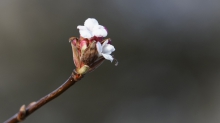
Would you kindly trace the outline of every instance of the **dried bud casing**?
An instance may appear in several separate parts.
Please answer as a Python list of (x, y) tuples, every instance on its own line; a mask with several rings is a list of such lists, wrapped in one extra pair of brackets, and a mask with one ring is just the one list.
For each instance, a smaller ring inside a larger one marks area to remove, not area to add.
[(71, 37), (69, 40), (70, 44), (71, 43), (73, 55), (73, 60), (76, 67), (76, 68), (80, 68), (80, 55), (78, 50), (79, 48), (79, 42), (78, 38), (74, 37)]
[[(96, 47), (96, 41), (92, 41), (85, 39), (81, 37), (80, 39), (73, 37), (72, 36), (69, 40), (69, 42), (71, 42), (72, 49), (73, 55), (73, 60), (76, 67), (76, 72), (79, 74), (84, 74), (92, 70), (97, 67), (99, 62), (96, 61), (100, 60), (98, 58), (98, 53)], [(87, 45), (88, 43), (88, 47)], [(104, 61), (103, 59), (102, 61)]]
[(85, 50), (81, 57), (81, 62), (86, 65), (91, 66), (95, 61), (98, 57), (98, 53), (96, 47), (96, 43), (94, 40)]

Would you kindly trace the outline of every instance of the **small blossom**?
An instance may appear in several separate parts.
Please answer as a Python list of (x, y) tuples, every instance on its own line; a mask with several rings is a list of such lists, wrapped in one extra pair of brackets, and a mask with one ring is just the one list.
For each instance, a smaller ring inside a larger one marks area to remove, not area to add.
[(73, 52), (73, 60), (76, 67), (76, 72), (79, 74), (84, 74), (88, 72), (92, 71), (102, 64), (103, 63), (105, 59), (111, 61), (116, 60), (116, 64), (117, 66), (117, 61), (116, 59), (112, 57), (111, 53), (115, 51), (115, 49), (113, 45), (112, 44), (110, 39), (107, 39), (103, 40), (103, 38), (107, 36), (107, 32), (106, 28), (100, 25), (99, 24), (97, 20), (93, 18), (89, 18), (85, 21), (84, 26), (77, 26), (77, 27), (79, 30), (80, 34), (80, 38), (72, 37), (68, 41), (72, 43), (71, 44)]
[(101, 43), (99, 42), (96, 43), (97, 50), (99, 54), (97, 55), (102, 56), (106, 59), (111, 61), (112, 62), (114, 58), (110, 55), (114, 50), (115, 52), (115, 49), (113, 45), (107, 43), (109, 42), (108, 39), (101, 45)]
[(101, 25), (99, 25), (98, 21), (96, 19), (92, 18), (88, 18), (84, 23), (84, 26), (77, 26), (77, 29), (79, 29), (80, 34), (83, 38), (87, 38), (89, 39), (95, 36), (98, 37), (106, 37), (107, 35), (107, 30)]

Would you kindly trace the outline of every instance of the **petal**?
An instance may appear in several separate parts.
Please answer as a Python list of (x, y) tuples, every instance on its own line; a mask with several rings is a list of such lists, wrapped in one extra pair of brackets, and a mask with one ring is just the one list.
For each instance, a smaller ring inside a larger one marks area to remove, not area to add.
[(84, 26), (77, 26), (77, 27), (79, 30), (80, 35), (85, 38), (89, 38), (93, 37), (93, 34)]
[(86, 26), (91, 32), (92, 30), (95, 25), (99, 25), (97, 20), (93, 18), (88, 18), (84, 23), (85, 28)]
[(87, 27), (79, 25), (78, 27), (77, 25), (77, 29), (87, 29)]
[(115, 52), (115, 49), (113, 45), (109, 44), (105, 44), (102, 48), (102, 53), (107, 54), (111, 54), (114, 50)]
[(106, 37), (107, 35), (108, 34), (106, 29), (102, 29), (102, 37)]
[(102, 52), (103, 57), (106, 59), (111, 61), (112, 62), (114, 58), (110, 55), (108, 54), (103, 54)]
[(80, 42), (80, 46), (81, 52), (85, 50), (87, 47), (87, 41), (85, 40), (81, 40)]
[(81, 36), (85, 38), (89, 38), (93, 37), (93, 36), (90, 31), (86, 30), (81, 30), (79, 31)]
[(97, 50), (99, 54), (100, 57), (102, 52), (102, 47), (100, 42), (97, 42), (96, 45)]
[(95, 36), (100, 37), (106, 37), (107, 36), (107, 32), (105, 28), (103, 26), (99, 25), (95, 25), (93, 28), (92, 32)]

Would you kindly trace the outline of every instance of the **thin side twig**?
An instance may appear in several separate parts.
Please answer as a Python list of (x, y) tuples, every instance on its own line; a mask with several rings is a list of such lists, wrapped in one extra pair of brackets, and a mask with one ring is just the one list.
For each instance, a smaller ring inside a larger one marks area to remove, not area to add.
[(70, 87), (78, 81), (84, 76), (79, 74), (78, 74), (75, 72), (73, 72), (71, 76), (67, 79), (65, 83), (64, 83), (59, 87), (55, 90), (47, 95), (36, 102), (34, 102), (30, 103), (27, 107), (25, 105), (21, 106), (21, 107), (18, 113), (17, 113), (13, 116), (4, 122), (5, 123), (17, 123), (24, 120), (24, 119), (35, 111), (40, 108), (44, 105), (50, 101), (54, 99), (64, 92)]

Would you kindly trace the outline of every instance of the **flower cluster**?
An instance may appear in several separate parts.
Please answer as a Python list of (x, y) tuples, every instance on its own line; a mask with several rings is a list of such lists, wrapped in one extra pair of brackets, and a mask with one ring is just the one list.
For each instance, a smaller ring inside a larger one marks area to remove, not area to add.
[(78, 30), (79, 28), (80, 38), (72, 37), (68, 40), (72, 43), (71, 44), (73, 52), (73, 57), (74, 63), (76, 67), (76, 72), (79, 74), (84, 74), (93, 70), (103, 63), (105, 59), (108, 60), (110, 60), (112, 62), (114, 59), (111, 53), (115, 51), (115, 49), (113, 45), (111, 44), (111, 40), (109, 39), (105, 39), (103, 38), (107, 36), (107, 31), (105, 27), (99, 24), (97, 20), (93, 18), (89, 18), (84, 22), (84, 26), (79, 25), (77, 28)]

